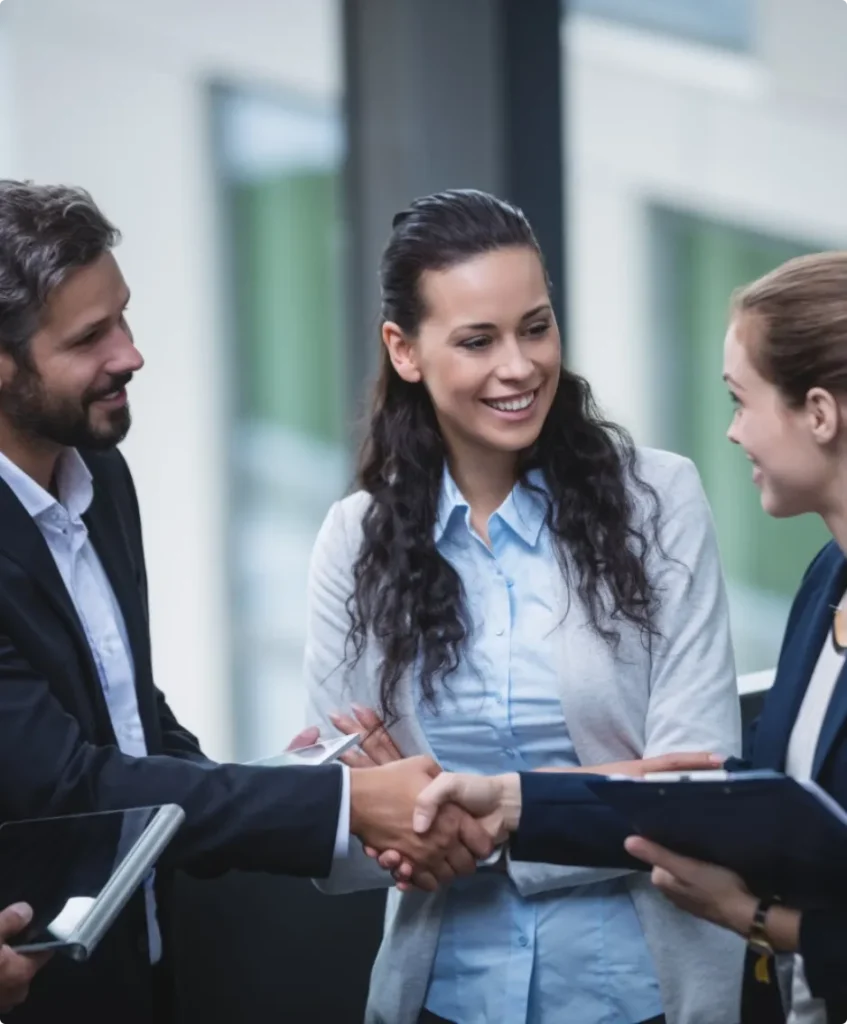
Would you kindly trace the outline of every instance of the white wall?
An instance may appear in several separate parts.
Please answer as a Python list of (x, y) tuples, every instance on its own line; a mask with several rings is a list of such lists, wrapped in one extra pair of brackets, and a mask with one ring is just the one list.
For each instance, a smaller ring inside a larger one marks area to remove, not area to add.
[(0, 133), (0, 174), (84, 185), (125, 234), (118, 256), (133, 293), (129, 317), (147, 365), (131, 388), (135, 423), (125, 447), (140, 492), (151, 582), (153, 650), (157, 679), (183, 722), (197, 732), (210, 755), (226, 758), (232, 749), (225, 566), (222, 561), (225, 540), (227, 395), (218, 302), (218, 229), (214, 199), (206, 86), (212, 78), (271, 85), (318, 98), (335, 97), (341, 85), (337, 0), (146, 0), (145, 4), (116, 0), (6, 0), (0, 9), (6, 63), (0, 113), (12, 110), (7, 132)]
[[(759, 0), (756, 53), (743, 56), (634, 30), (605, 21), (573, 16), (564, 33), (569, 69), (566, 93), (570, 200), (569, 245), (570, 354), (575, 366), (590, 379), (609, 414), (627, 424), (642, 443), (656, 442), (659, 377), (650, 332), (650, 250), (646, 209), (649, 203), (669, 204), (695, 213), (822, 245), (847, 245), (847, 131), (847, 5), (831, 0)], [(720, 339), (716, 338), (716, 374), (720, 363)]]

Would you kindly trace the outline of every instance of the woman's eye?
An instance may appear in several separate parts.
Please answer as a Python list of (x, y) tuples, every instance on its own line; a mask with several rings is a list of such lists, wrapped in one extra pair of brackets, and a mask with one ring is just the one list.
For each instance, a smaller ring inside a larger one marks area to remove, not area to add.
[(490, 339), (486, 337), (480, 337), (476, 338), (472, 338), (461, 342), (462, 347), (474, 351), (480, 350), (486, 347), (490, 344)]
[(539, 337), (545, 335), (549, 329), (550, 325), (547, 321), (534, 324), (528, 329), (528, 334), (533, 337)]

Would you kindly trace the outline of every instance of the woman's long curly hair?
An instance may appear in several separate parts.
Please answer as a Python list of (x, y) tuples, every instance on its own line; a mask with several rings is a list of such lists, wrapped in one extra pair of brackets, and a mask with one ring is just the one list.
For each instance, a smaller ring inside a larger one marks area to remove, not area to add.
[[(422, 700), (435, 708), (437, 685), (457, 669), (471, 630), (460, 576), (437, 550), (434, 535), (446, 450), (431, 400), (424, 383), (406, 383), (396, 372), (384, 348), (369, 423), (360, 458), (357, 482), (372, 498), (363, 521), (363, 540), (353, 569), (354, 589), (347, 602), (354, 665), (361, 657), (370, 638), (380, 647), (380, 711), (389, 721), (396, 718), (396, 690), (406, 670), (417, 664)], [(550, 411), (535, 444), (518, 455), (518, 479), (525, 483), (529, 470), (541, 469), (551, 499), (546, 517), (561, 568), (588, 610), (591, 626), (614, 647), (621, 638), (614, 620), (626, 619), (640, 628), (643, 641), (659, 635), (656, 620), (657, 595), (644, 565), (649, 546), (658, 542), (659, 499), (654, 489), (637, 475), (635, 445), (625, 429), (601, 419), (587, 381), (563, 368)], [(530, 247), (543, 258), (529, 223), (520, 209), (485, 193), (455, 189), (419, 199), (393, 219), (393, 231), (381, 261), (382, 316), (413, 339), (426, 313), (420, 290), (421, 275), (428, 270), (442, 270), (483, 253), (507, 247)], [(644, 492), (653, 506), (646, 524), (636, 522), (634, 489)]]

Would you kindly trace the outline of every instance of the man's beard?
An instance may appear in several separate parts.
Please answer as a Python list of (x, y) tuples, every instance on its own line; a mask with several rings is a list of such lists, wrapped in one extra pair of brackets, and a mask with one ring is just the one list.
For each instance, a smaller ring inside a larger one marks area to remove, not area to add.
[(36, 370), (20, 365), (13, 380), (0, 388), (0, 411), (15, 429), (32, 440), (48, 441), (61, 446), (98, 450), (108, 450), (124, 439), (132, 423), (128, 405), (112, 410), (105, 425), (95, 429), (90, 422), (90, 407), (94, 401), (123, 388), (131, 379), (132, 373), (112, 377), (110, 386), (88, 390), (77, 399), (49, 395), (44, 389), (43, 382)]

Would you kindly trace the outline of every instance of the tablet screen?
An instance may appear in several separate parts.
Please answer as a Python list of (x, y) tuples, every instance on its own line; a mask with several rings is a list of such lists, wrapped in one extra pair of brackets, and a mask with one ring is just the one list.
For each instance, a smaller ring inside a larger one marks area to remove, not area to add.
[(33, 920), (26, 930), (8, 941), (11, 946), (61, 942), (66, 940), (85, 916), (117, 867), (127, 855), (157, 812), (159, 808), (142, 808), (8, 823), (0, 827), (0, 909), (17, 902), (27, 902), (33, 909)]

